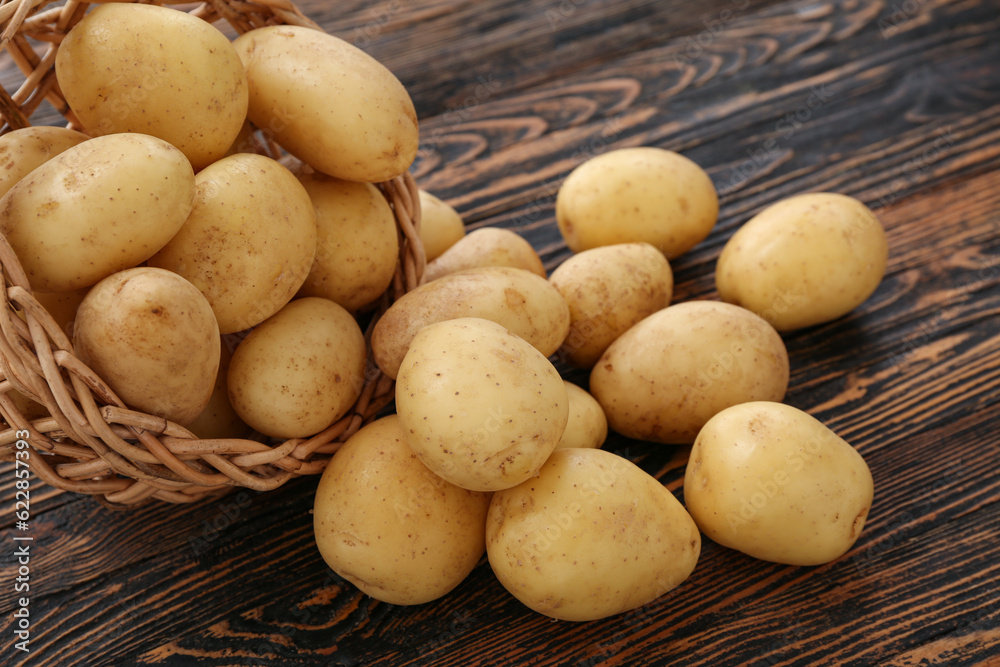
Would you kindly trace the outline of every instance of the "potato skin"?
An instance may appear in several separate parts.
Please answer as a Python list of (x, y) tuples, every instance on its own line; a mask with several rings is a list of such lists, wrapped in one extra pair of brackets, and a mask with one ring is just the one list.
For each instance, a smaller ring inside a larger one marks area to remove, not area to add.
[(249, 438), (252, 434), (252, 430), (239, 416), (232, 407), (228, 392), (228, 372), (232, 356), (230, 348), (223, 340), (219, 368), (212, 394), (206, 408), (186, 427), (200, 439)]
[(115, 134), (87, 140), (55, 156), (22, 178), (0, 201), (0, 229), (14, 248), (35, 291), (64, 292), (88, 287), (111, 274), (138, 265), (160, 250), (181, 228), (191, 210), (194, 196), (194, 174), (190, 163), (178, 149), (157, 138), (141, 134)]
[(789, 379), (789, 363), (786, 348), (778, 333), (763, 319), (747, 310), (725, 303), (709, 301), (692, 301), (672, 305), (642, 320), (611, 344), (594, 367), (590, 377), (590, 391), (603, 407), (611, 428), (627, 437), (669, 444), (685, 444), (693, 442), (702, 426), (716, 413), (734, 404), (756, 400), (780, 401), (784, 397)]
[(418, 145), (418, 126), (415, 108), (405, 88), (385, 66), (352, 44), (324, 32), (305, 27), (284, 25), (262, 27), (241, 35), (233, 43), (246, 68), (249, 85), (249, 119), (271, 135), (288, 151), (316, 170), (341, 179), (373, 183), (388, 181), (406, 171), (416, 156)]
[(857, 450), (812, 416), (789, 405), (771, 402), (750, 402), (731, 407), (715, 415), (703, 428), (693, 446), (685, 476), (684, 493), (689, 510), (699, 526), (711, 540), (759, 559), (792, 565), (813, 566), (830, 562), (847, 552), (860, 535), (873, 500), (874, 484), (869, 468)]
[(223, 334), (232, 333), (253, 327), (274, 314), (292, 299), (308, 276), (315, 256), (317, 239), (316, 213), (307, 191), (289, 170), (271, 158), (250, 154), (237, 154), (219, 160), (197, 174), (194, 206), (184, 224), (162, 249), (149, 259), (149, 265), (168, 269), (185, 277), (203, 292), (214, 310)]
[(158, 137), (179, 148), (198, 170), (224, 156), (242, 127), (247, 111), (248, 93), (246, 76), (240, 60), (226, 36), (210, 23), (176, 9), (144, 4), (114, 3), (94, 8), (68, 34), (59, 47), (55, 64), (57, 79), (68, 102), (88, 132), (94, 136), (123, 132), (138, 132)]
[(204, 296), (185, 279), (169, 271), (150, 267), (136, 267), (113, 274), (95, 285), (79, 305), (74, 323), (74, 347), (79, 358), (98, 374), (128, 406), (186, 426), (204, 410), (212, 394), (220, 362), (221, 341), (216, 320)]
[[(54, 320), (70, 339), (72, 338), (73, 325), (78, 307), (89, 291), (89, 287), (67, 292), (34, 292), (33, 295), (49, 314), (53, 316)], [(24, 320), (24, 313), (20, 312), (19, 316)]]
[(490, 504), (486, 531), (487, 553), (491, 567), (503, 586), (529, 608), (553, 618), (571, 621), (596, 620), (641, 607), (680, 585), (694, 570), (702, 547), (698, 528), (677, 499), (660, 482), (623, 457), (598, 449), (560, 449), (553, 453), (537, 476), (517, 486), (494, 494)]
[(66, 150), (87, 140), (88, 136), (74, 130), (60, 127), (40, 126), (33, 126), (14, 130), (0, 136), (0, 197), (12, 188), (20, 179), (45, 162)]
[(363, 388), (366, 359), (364, 336), (351, 314), (334, 302), (317, 297), (306, 297), (291, 302), (248, 334), (235, 350), (230, 365), (227, 381), (231, 405), (242, 420), (262, 434), (284, 439), (311, 436), (323, 430), (345, 414), (356, 401)]
[(574, 252), (617, 243), (646, 242), (656, 247), (669, 259), (679, 256), (707, 237), (716, 223), (718, 214), (718, 197), (711, 179), (703, 169), (691, 160), (674, 152), (654, 147), (636, 147), (612, 150), (587, 160), (569, 174), (557, 193), (556, 206), (557, 224), (569, 248)]
[(861, 202), (851, 197), (834, 193), (807, 193), (782, 200), (764, 209), (741, 227), (725, 245), (716, 265), (716, 284), (722, 300), (742, 306), (761, 315), (780, 331), (790, 331), (837, 319), (861, 305), (878, 287), (887, 268), (888, 246), (884, 230), (877, 217)]
[(492, 491), (516, 485), (535, 474), (555, 448), (566, 427), (568, 418), (568, 400), (565, 384), (554, 366), (535, 348), (497, 323), (479, 318), (460, 318), (429, 324), (416, 334), (400, 366), (396, 391), (397, 411), (409, 445), (428, 469), (454, 484), (474, 491)]
[(570, 309), (571, 323), (566, 339), (557, 354), (559, 358), (576, 367), (591, 368), (615, 339), (645, 317), (668, 306), (672, 298), (673, 278), (669, 262), (656, 248), (647, 243), (626, 243), (590, 249), (571, 256), (552, 272), (549, 281), (565, 298)]
[(447, 274), (467, 269), (489, 266), (506, 266), (524, 269), (545, 278), (547, 273), (541, 259), (530, 243), (516, 232), (508, 229), (493, 227), (483, 227), (469, 233), (455, 243), (437, 258), (428, 262), (423, 279), (428, 282)]
[(462, 317), (484, 318), (497, 322), (533, 345), (546, 357), (554, 353), (564, 340), (570, 325), (569, 310), (564, 298), (543, 278), (525, 270), (508, 267), (484, 267), (456, 272), (420, 286), (394, 302), (377, 323), (372, 334), (373, 356), (380, 369), (391, 378), (396, 378), (400, 364), (414, 336), (425, 326), (435, 322)]
[(386, 199), (374, 185), (340, 180), (317, 173), (298, 176), (315, 207), (317, 226), (316, 255), (311, 269), (299, 292), (299, 296), (320, 296), (334, 301), (350, 311), (361, 309), (379, 298), (390, 286), (398, 263), (399, 251), (398, 234), (395, 217)]
[(323, 473), (316, 491), (313, 513), (314, 534), (319, 551), (327, 565), (357, 586), (362, 592), (386, 603), (415, 606), (438, 598), (453, 590), (475, 567), (485, 550), (484, 530), (490, 495), (462, 489), (429, 472), (407, 445), (396, 415), (389, 415), (367, 425), (352, 436), (334, 456)]
[(600, 448), (605, 442), (608, 432), (607, 420), (599, 403), (584, 389), (568, 381), (564, 381), (566, 386), (569, 409), (569, 414), (567, 426), (556, 448)]
[(428, 191), (418, 189), (421, 212), (421, 222), (420, 235), (423, 243), (427, 262), (431, 262), (462, 238), (465, 234), (464, 222), (458, 212), (450, 205)]

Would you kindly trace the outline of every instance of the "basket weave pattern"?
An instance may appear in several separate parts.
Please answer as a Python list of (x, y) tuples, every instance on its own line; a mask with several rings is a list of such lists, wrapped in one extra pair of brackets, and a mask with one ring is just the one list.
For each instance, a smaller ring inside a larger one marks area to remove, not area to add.
[[(187, 429), (156, 416), (129, 409), (100, 377), (79, 360), (67, 335), (33, 295), (23, 267), (6, 239), (0, 234), (0, 267), (5, 281), (0, 312), (0, 413), (5, 423), (0, 426), (0, 459), (13, 460), (18, 431), (27, 430), (32, 451), (29, 464), (37, 476), (52, 486), (93, 496), (111, 507), (132, 507), (153, 499), (182, 504), (223, 493), (235, 486), (270, 491), (296, 475), (319, 474), (340, 444), (393, 400), (394, 384), (375, 367), (370, 350), (362, 395), (346, 416), (313, 437), (283, 441), (240, 439), (200, 440)], [(52, 0), (16, 0), (0, 7), (3, 46), (26, 77), (16, 92), (0, 91), (0, 110), (4, 123), (0, 133), (29, 126), (45, 100), (58, 111), (72, 129), (83, 130), (59, 90), (54, 71), (55, 54), (63, 37), (84, 15), (90, 4), (72, 1), (48, 8)], [(417, 186), (409, 173), (378, 186), (394, 210), (400, 239), (400, 257), (393, 283), (376, 305), (366, 330), (366, 341), (380, 314), (398, 297), (419, 285), (425, 262), (419, 231), (420, 212)], [(235, 0), (209, 0), (189, 12), (212, 23), (226, 22), (239, 34), (264, 25), (288, 24), (319, 28), (288, 0), (263, 0), (252, 3)], [(11, 397), (14, 389), (44, 406), (46, 415), (30, 420)], [(282, 149), (264, 136), (258, 151), (279, 159)]]

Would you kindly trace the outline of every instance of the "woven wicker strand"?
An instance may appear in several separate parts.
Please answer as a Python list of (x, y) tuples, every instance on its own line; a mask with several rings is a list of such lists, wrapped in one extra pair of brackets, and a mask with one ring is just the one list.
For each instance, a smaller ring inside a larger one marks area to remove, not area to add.
[[(378, 186), (397, 217), (401, 257), (391, 286), (373, 308), (365, 334), (369, 352), (364, 384), (359, 400), (346, 415), (315, 436), (274, 442), (266, 438), (201, 440), (179, 424), (129, 408), (99, 376), (78, 359), (67, 335), (34, 296), (22, 265), (6, 239), (0, 234), (0, 265), (4, 278), (0, 323), (0, 460), (14, 460), (17, 440), (26, 439), (32, 449), (29, 466), (48, 485), (91, 496), (114, 508), (132, 507), (153, 500), (182, 504), (220, 495), (236, 486), (264, 491), (276, 488), (295, 476), (319, 474), (343, 442), (393, 401), (394, 382), (379, 371), (370, 354), (370, 334), (380, 315), (398, 298), (419, 285), (426, 262), (419, 234), (420, 212), (417, 186), (409, 172)], [(53, 65), (61, 38), (84, 16), (89, 4), (71, 1), (46, 9), (53, 0), (20, 0), (0, 6), (1, 43), (26, 77), (14, 94), (0, 90), (0, 110), (4, 123), (0, 133), (31, 125), (31, 119), (46, 100), (73, 129), (82, 129), (58, 88)], [(212, 23), (224, 21), (239, 34), (264, 25), (291, 24), (319, 28), (288, 0), (209, 0), (189, 12)], [(265, 135), (259, 143), (260, 152), (281, 158), (281, 148)], [(14, 400), (15, 391), (43, 406), (40, 414), (26, 414), (24, 403)], [(28, 438), (17, 436), (27, 430)]]

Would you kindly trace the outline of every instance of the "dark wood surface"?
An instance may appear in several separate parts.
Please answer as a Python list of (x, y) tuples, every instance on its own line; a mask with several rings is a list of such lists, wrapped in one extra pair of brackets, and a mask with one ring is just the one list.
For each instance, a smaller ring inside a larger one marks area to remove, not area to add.
[[(836, 322), (785, 335), (793, 371), (786, 401), (817, 416), (858, 448), (872, 468), (877, 493), (868, 523), (851, 552), (825, 567), (801, 568), (759, 562), (706, 541), (695, 573), (682, 586), (641, 610), (587, 624), (556, 623), (523, 607), (500, 586), (484, 560), (458, 589), (437, 602), (415, 607), (387, 606), (364, 596), (327, 569), (313, 545), (310, 511), (316, 478), (300, 479), (266, 495), (245, 491), (195, 506), (156, 505), (115, 513), (88, 499), (32, 483), (31, 650), (26, 659), (14, 646), (14, 478), (10, 464), (0, 466), (0, 526), (4, 553), (0, 609), (0, 664), (63, 667), (70, 665), (432, 665), (463, 667), (494, 665), (915, 666), (1000, 665), (1000, 28), (998, 0), (672, 0), (388, 0), (380, 3), (308, 1), (299, 4), (329, 31), (356, 42), (395, 71), (414, 97), (422, 122), (422, 151), (413, 169), (419, 183), (455, 205), (471, 228), (493, 224), (516, 229), (533, 243), (551, 269), (569, 255), (554, 226), (554, 196), (565, 175), (584, 159), (617, 147), (654, 144), (681, 152), (708, 169), (722, 197), (719, 223), (709, 239), (675, 262), (676, 300), (715, 298), (713, 264), (730, 233), (765, 205), (798, 192), (828, 190), (857, 196), (874, 208), (888, 229), (891, 262), (882, 286), (863, 307)], [(688, 448), (646, 444), (611, 435), (606, 448), (628, 457), (684, 498), (681, 486)], [(569, 378), (584, 384), (587, 375), (563, 368)]]

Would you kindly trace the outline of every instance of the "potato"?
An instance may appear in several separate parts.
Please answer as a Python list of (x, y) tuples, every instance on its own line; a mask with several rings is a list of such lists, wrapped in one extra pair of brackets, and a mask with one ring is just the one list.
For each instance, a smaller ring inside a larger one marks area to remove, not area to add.
[(250, 154), (235, 154), (218, 161), (197, 174), (197, 191), (192, 212), (183, 226), (162, 250), (149, 259), (149, 264), (173, 271), (185, 277), (203, 292), (211, 305), (224, 334), (248, 329), (270, 317), (291, 300), (308, 276), (315, 256), (317, 233), (315, 210), (306, 190), (290, 171), (271, 158)]
[(329, 567), (370, 596), (389, 604), (414, 605), (437, 599), (454, 589), (474, 568), (485, 551), (484, 534), (489, 495), (461, 489), (433, 474), (420, 462), (406, 443), (397, 416), (389, 415), (363, 427), (337, 451), (321, 477), (316, 492), (313, 511), (314, 536), (321, 555)]
[[(7, 391), (7, 396), (26, 420), (31, 421), (48, 418), (51, 416), (45, 406), (15, 389), (11, 389)], [(12, 427), (2, 415), (0, 415), (0, 424), (5, 425), (7, 427)]]
[(191, 165), (180, 151), (160, 139), (140, 134), (117, 134), (91, 139), (60, 153), (25, 176), (0, 200), (0, 229), (19, 257), (34, 290), (45, 292), (70, 291), (87, 287), (116, 272), (140, 264), (162, 248), (181, 227), (191, 210), (194, 196), (194, 175)]
[(716, 283), (721, 299), (752, 310), (766, 319), (779, 331), (789, 331), (837, 319), (861, 305), (878, 287), (886, 270), (888, 258), (888, 246), (884, 230), (877, 217), (861, 202), (849, 196), (831, 193), (809, 193), (784, 199), (764, 209), (741, 227), (726, 244), (717, 262)]
[(556, 201), (557, 224), (569, 248), (575, 252), (617, 243), (648, 242), (658, 249), (670, 260), (689, 250), (709, 235), (718, 218), (718, 197), (712, 181), (702, 168), (689, 159), (674, 152), (654, 147), (636, 147), (612, 150), (587, 160), (571, 172), (558, 191)]
[(570, 323), (569, 311), (564, 298), (544, 279), (525, 270), (507, 267), (484, 267), (457, 272), (421, 286), (395, 301), (377, 323), (372, 334), (373, 356), (380, 369), (391, 378), (395, 378), (403, 357), (416, 333), (428, 324), (454, 318), (473, 317), (495, 321), (533, 345), (546, 357), (554, 353), (565, 339)]
[(224, 156), (244, 124), (248, 102), (247, 78), (240, 60), (226, 36), (211, 24), (184, 11), (152, 5), (116, 3), (96, 7), (71, 29), (61, 44), (55, 59), (56, 77), (68, 103), (90, 135), (101, 135), (122, 132), (135, 132), (156, 136), (179, 148), (197, 170)]
[(421, 212), (421, 219), (420, 236), (424, 246), (427, 262), (432, 261), (465, 236), (464, 221), (454, 208), (434, 195), (422, 189), (418, 189)]
[(385, 66), (352, 44), (324, 32), (306, 27), (282, 26), (262, 27), (243, 34), (233, 42), (246, 68), (250, 90), (248, 115), (251, 121), (291, 153), (318, 171), (346, 180), (374, 183), (390, 180), (404, 173), (415, 159), (418, 146), (418, 123), (414, 106), (405, 88)]
[(232, 354), (228, 345), (222, 343), (220, 363), (213, 392), (207, 405), (198, 417), (188, 424), (187, 428), (199, 438), (204, 439), (248, 438), (253, 430), (241, 419), (232, 406), (228, 392), (228, 370), (230, 366)]
[(564, 381), (566, 386), (569, 409), (568, 422), (556, 449), (569, 448), (600, 448), (604, 443), (607, 437), (608, 429), (607, 420), (599, 403), (584, 389), (568, 381)]
[(0, 196), (4, 195), (24, 176), (53, 157), (74, 146), (90, 138), (79, 132), (65, 128), (44, 126), (34, 126), (14, 130), (0, 137)]
[(563, 380), (551, 363), (531, 345), (495, 322), (476, 318), (460, 318), (427, 325), (413, 339), (399, 370), (396, 392), (397, 412), (410, 447), (429, 469), (455, 485), (475, 491), (490, 491), (515, 486), (536, 473), (557, 445), (568, 423), (568, 398)]
[(348, 310), (355, 311), (376, 301), (391, 284), (399, 259), (398, 231), (394, 214), (387, 200), (373, 184), (344, 181), (315, 173), (299, 177), (314, 204), (317, 223), (317, 249), (313, 265), (299, 293), (303, 296), (320, 296), (334, 301)]
[(777, 332), (763, 319), (747, 310), (721, 302), (693, 301), (673, 305), (642, 320), (611, 344), (593, 368), (590, 378), (590, 391), (603, 407), (611, 428), (627, 437), (669, 444), (685, 444), (693, 442), (699, 431), (712, 416), (731, 405), (758, 400), (780, 401), (784, 397), (789, 379), (789, 360), (784, 344)]
[[(72, 339), (73, 324), (78, 307), (88, 293), (89, 288), (65, 292), (33, 292), (33, 295), (39, 303), (52, 316), (56, 323), (68, 337)], [(19, 316), (25, 320), (24, 313), (20, 311)]]
[(550, 282), (565, 298), (570, 310), (571, 323), (567, 337), (558, 352), (559, 358), (574, 366), (590, 369), (615, 339), (645, 317), (668, 306), (672, 298), (673, 278), (670, 266), (663, 254), (647, 243), (626, 243), (590, 249), (570, 257), (552, 272)]
[(216, 320), (205, 297), (184, 278), (166, 270), (149, 267), (137, 267), (118, 272), (102, 280), (90, 290), (78, 308), (74, 324), (73, 344), (79, 358), (100, 376), (128, 406), (186, 426), (204, 410), (212, 394), (220, 362), (221, 340)]
[(248, 334), (234, 351), (227, 378), (231, 404), (240, 418), (262, 434), (284, 439), (314, 435), (344, 416), (358, 398), (363, 388), (366, 360), (366, 346), (361, 329), (348, 311), (334, 302), (317, 297), (307, 297), (293, 301)]
[(476, 230), (463, 237), (438, 257), (427, 264), (423, 279), (428, 282), (444, 275), (466, 269), (489, 266), (504, 266), (524, 269), (545, 278), (547, 274), (541, 259), (529, 242), (512, 230), (493, 227), (485, 227)]
[(860, 535), (872, 504), (874, 488), (873, 479), (866, 462), (854, 448), (818, 420), (797, 408), (775, 402), (749, 402), (725, 409), (708, 421), (694, 443), (685, 475), (684, 496), (694, 520), (711, 540), (756, 558), (791, 565), (811, 566), (829, 563), (847, 552)]
[(573, 621), (596, 620), (641, 607), (680, 585), (693, 571), (700, 555), (701, 539), (697, 526), (674, 495), (653, 477), (625, 458), (599, 449), (570, 449), (555, 450), (536, 477), (493, 495), (487, 520), (486, 535), (488, 561), (503, 587), (531, 609), (557, 619)]
[[(248, 120), (243, 123), (241, 128), (233, 142), (227, 150), (224, 157), (240, 153), (261, 153), (260, 144), (255, 133), (256, 129)], [(290, 168), (293, 172), (296, 170)], [(288, 157), (287, 155), (282, 157)]]

